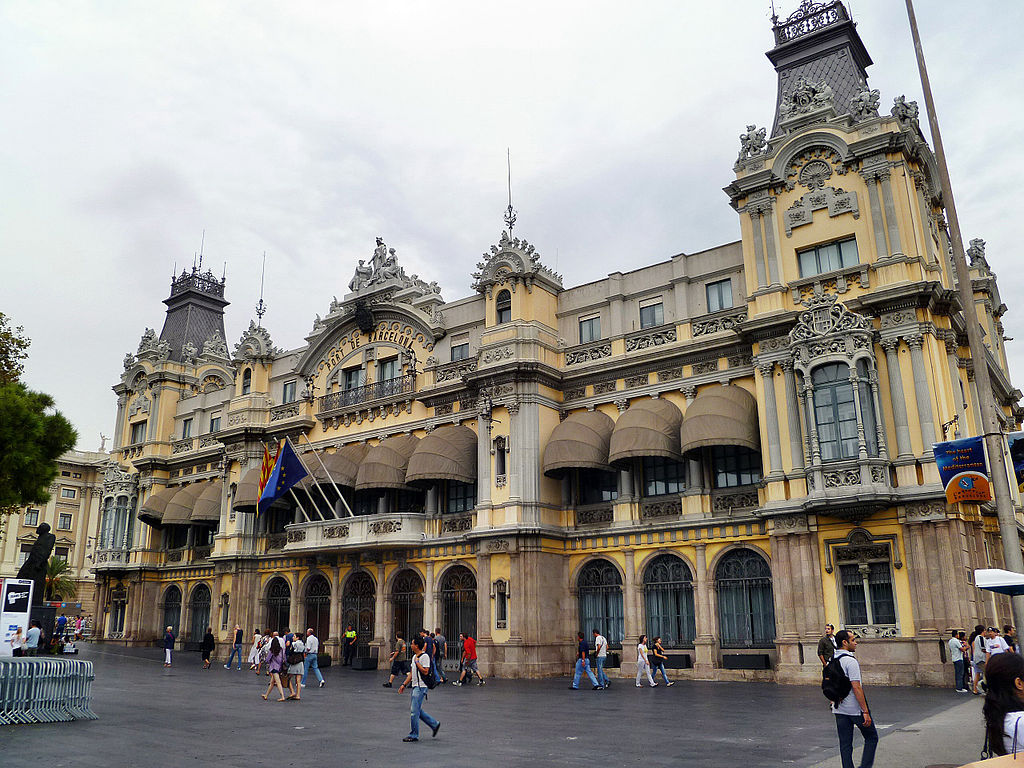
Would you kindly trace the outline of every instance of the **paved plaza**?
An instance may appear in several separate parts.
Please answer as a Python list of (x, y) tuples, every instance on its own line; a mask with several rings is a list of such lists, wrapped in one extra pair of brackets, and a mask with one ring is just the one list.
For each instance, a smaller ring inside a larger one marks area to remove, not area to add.
[[(197, 653), (176, 653), (174, 667), (164, 670), (160, 650), (84, 645), (81, 657), (95, 661), (94, 705), (99, 721), (0, 728), (0, 753), (47, 766), (161, 767), (186, 765), (245, 766), (393, 766), (416, 763), (447, 768), (454, 766), (784, 766), (838, 767), (834, 722), (820, 691), (813, 687), (744, 683), (681, 682), (674, 687), (636, 690), (632, 680), (621, 680), (608, 691), (568, 690), (568, 678), (538, 681), (490, 680), (486, 686), (446, 687), (430, 692), (426, 709), (443, 723), (436, 740), (424, 726), (419, 744), (401, 743), (409, 728), (409, 695), (381, 687), (383, 674), (335, 667), (325, 670), (327, 688), (305, 688), (301, 702), (262, 702), (267, 677), (223, 669), (223, 660), (204, 672)], [(980, 699), (931, 688), (868, 688), (868, 695), (882, 734), (876, 765), (903, 768), (960, 764), (976, 759), (981, 740)]]

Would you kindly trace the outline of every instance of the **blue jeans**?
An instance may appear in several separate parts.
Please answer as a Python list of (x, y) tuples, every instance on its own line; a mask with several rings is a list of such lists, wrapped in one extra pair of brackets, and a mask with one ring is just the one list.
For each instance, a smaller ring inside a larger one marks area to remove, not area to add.
[(323, 682), (323, 677), (318, 666), (318, 654), (306, 654), (304, 661), (304, 669), (301, 683), (305, 684), (311, 669), (314, 671), (319, 682)]
[(597, 656), (596, 659), (596, 675), (599, 685), (607, 686), (610, 682), (604, 670), (604, 666), (608, 657)]
[(663, 661), (657, 663), (653, 664), (653, 674), (656, 680), (659, 671), (660, 671), (663, 679), (667, 685), (670, 681), (667, 676), (666, 669)]
[(600, 685), (590, 667), (589, 659), (577, 659), (576, 663), (575, 672), (572, 685), (573, 688), (578, 688), (581, 677), (584, 672), (588, 675), (593, 685), (595, 686)]
[(422, 710), (423, 703), (427, 697), (428, 688), (424, 687), (413, 687), (411, 690), (411, 729), (409, 737), (418, 739), (419, 735), (419, 721), (421, 720), (428, 725), (431, 729), (435, 728), (440, 724), (437, 720)]
[(953, 661), (955, 673), (955, 688), (958, 690), (966, 689), (965, 673), (966, 669), (965, 661), (963, 660)]
[(860, 764), (860, 768), (872, 768), (878, 740), (878, 735), (873, 720), (870, 726), (863, 726), (863, 715), (854, 716), (839, 714), (835, 714), (839, 740), (842, 768), (856, 768), (853, 759), (853, 737), (854, 725), (860, 730), (864, 739), (864, 747)]
[(242, 644), (233, 644), (231, 652), (227, 661), (226, 666), (230, 667), (232, 663), (232, 659), (234, 659), (237, 652), (238, 664), (238, 669), (241, 670), (242, 658), (241, 654), (242, 652)]

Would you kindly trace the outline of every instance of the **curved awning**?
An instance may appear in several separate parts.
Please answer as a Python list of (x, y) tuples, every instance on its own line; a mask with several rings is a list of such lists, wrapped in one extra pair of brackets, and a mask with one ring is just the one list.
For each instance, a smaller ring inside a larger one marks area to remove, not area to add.
[(465, 425), (449, 425), (435, 430), (419, 441), (408, 462), (406, 477), (406, 483), (412, 485), (427, 483), (438, 480), (451, 480), (467, 483), (475, 483), (477, 476), (477, 434)]
[(755, 398), (746, 390), (736, 385), (712, 386), (701, 391), (687, 409), (680, 431), (681, 450), (685, 452), (707, 446), (739, 446), (758, 451), (760, 446), (757, 405)]
[(164, 487), (150, 495), (140, 508), (137, 515), (138, 519), (150, 525), (160, 525), (163, 521), (163, 516), (167, 505), (180, 488), (168, 488)]
[(550, 477), (559, 477), (566, 469), (577, 468), (586, 468), (610, 471), (609, 458), (610, 439), (615, 426), (613, 419), (603, 412), (595, 410), (572, 413), (554, 429), (544, 450), (543, 459), (543, 472)]
[(617, 420), (610, 439), (608, 463), (617, 464), (633, 458), (658, 457), (682, 461), (679, 439), (679, 430), (683, 415), (674, 404), (666, 399), (642, 399), (633, 403)]
[(354, 443), (340, 448), (332, 454), (319, 453), (319, 460), (311, 453), (304, 454), (303, 459), (311, 474), (299, 482), (301, 486), (310, 486), (314, 484), (321, 484), (330, 486), (332, 483), (338, 486), (351, 488), (355, 487), (359, 467), (369, 449), (367, 445), (360, 443)]
[(360, 490), (376, 488), (386, 488), (401, 489), (407, 487), (405, 482), (408, 463), (419, 442), (419, 438), (409, 435), (397, 435), (386, 439), (369, 449), (359, 467), (356, 480), (355, 489)]
[(238, 483), (236, 487), (232, 509), (237, 512), (248, 512), (255, 511), (258, 494), (259, 481), (261, 468), (257, 466), (246, 473)]
[(180, 487), (167, 504), (163, 516), (163, 524), (189, 525), (191, 521), (192, 510), (197, 499), (205, 488), (203, 484), (196, 483)]
[(223, 484), (221, 480), (216, 480), (212, 482), (201, 484), (202, 492), (195, 501), (190, 519), (194, 523), (218, 523), (220, 519), (221, 504), (223, 489)]

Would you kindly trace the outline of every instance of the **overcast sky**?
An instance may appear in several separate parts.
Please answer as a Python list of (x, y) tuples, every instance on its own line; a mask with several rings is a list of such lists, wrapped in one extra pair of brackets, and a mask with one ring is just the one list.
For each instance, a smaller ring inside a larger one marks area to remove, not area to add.
[[(205, 262), (219, 274), (227, 264), (227, 338), (233, 349), (258, 299), (261, 254), (267, 252), (266, 325), (278, 347), (296, 348), (334, 295), (343, 296), (357, 259), (370, 257), (377, 234), (396, 250), (407, 271), (440, 283), (447, 301), (466, 296), (475, 262), (500, 234), (506, 199), (506, 147), (511, 147), (516, 233), (530, 240), (568, 286), (738, 239), (738, 219), (721, 188), (732, 180), (739, 133), (748, 122), (770, 126), (775, 104), (775, 73), (763, 53), (772, 46), (769, 0), (524, 2), (142, 3), (0, 2), (0, 251), (0, 306), (32, 339), (25, 381), (52, 394), (79, 431), (79, 449), (98, 449), (100, 432), (112, 436), (117, 402), (110, 389), (147, 325), (160, 333), (173, 265), (191, 264), (205, 228)], [(1005, 318), (1015, 384), (1024, 386), (1024, 263), (1018, 243), (1024, 114), (1021, 3), (918, 1), (918, 12), (965, 238), (984, 237), (1009, 312)], [(854, 0), (852, 12), (875, 64), (867, 71), (886, 112), (899, 93), (923, 103), (902, 1)], [(775, 0), (782, 16), (796, 8), (797, 0)]]

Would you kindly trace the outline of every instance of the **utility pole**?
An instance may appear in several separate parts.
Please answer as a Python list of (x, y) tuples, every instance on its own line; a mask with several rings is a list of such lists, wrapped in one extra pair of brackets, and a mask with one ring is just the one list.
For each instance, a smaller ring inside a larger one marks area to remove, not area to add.
[[(1024, 566), (1004, 451), (1004, 441), (992, 389), (988, 363), (988, 353), (982, 339), (980, 323), (977, 316), (971, 280), (967, 263), (946, 160), (912, 0), (905, 0), (922, 84), (923, 94), (939, 172), (943, 202), (947, 212), (952, 253), (971, 357), (974, 362), (975, 379), (981, 414), (983, 434), (991, 467), (991, 478), (1006, 569), (1020, 573), (1024, 571)], [(1011, 598), (1015, 627), (1024, 617), (1024, 595)]]

